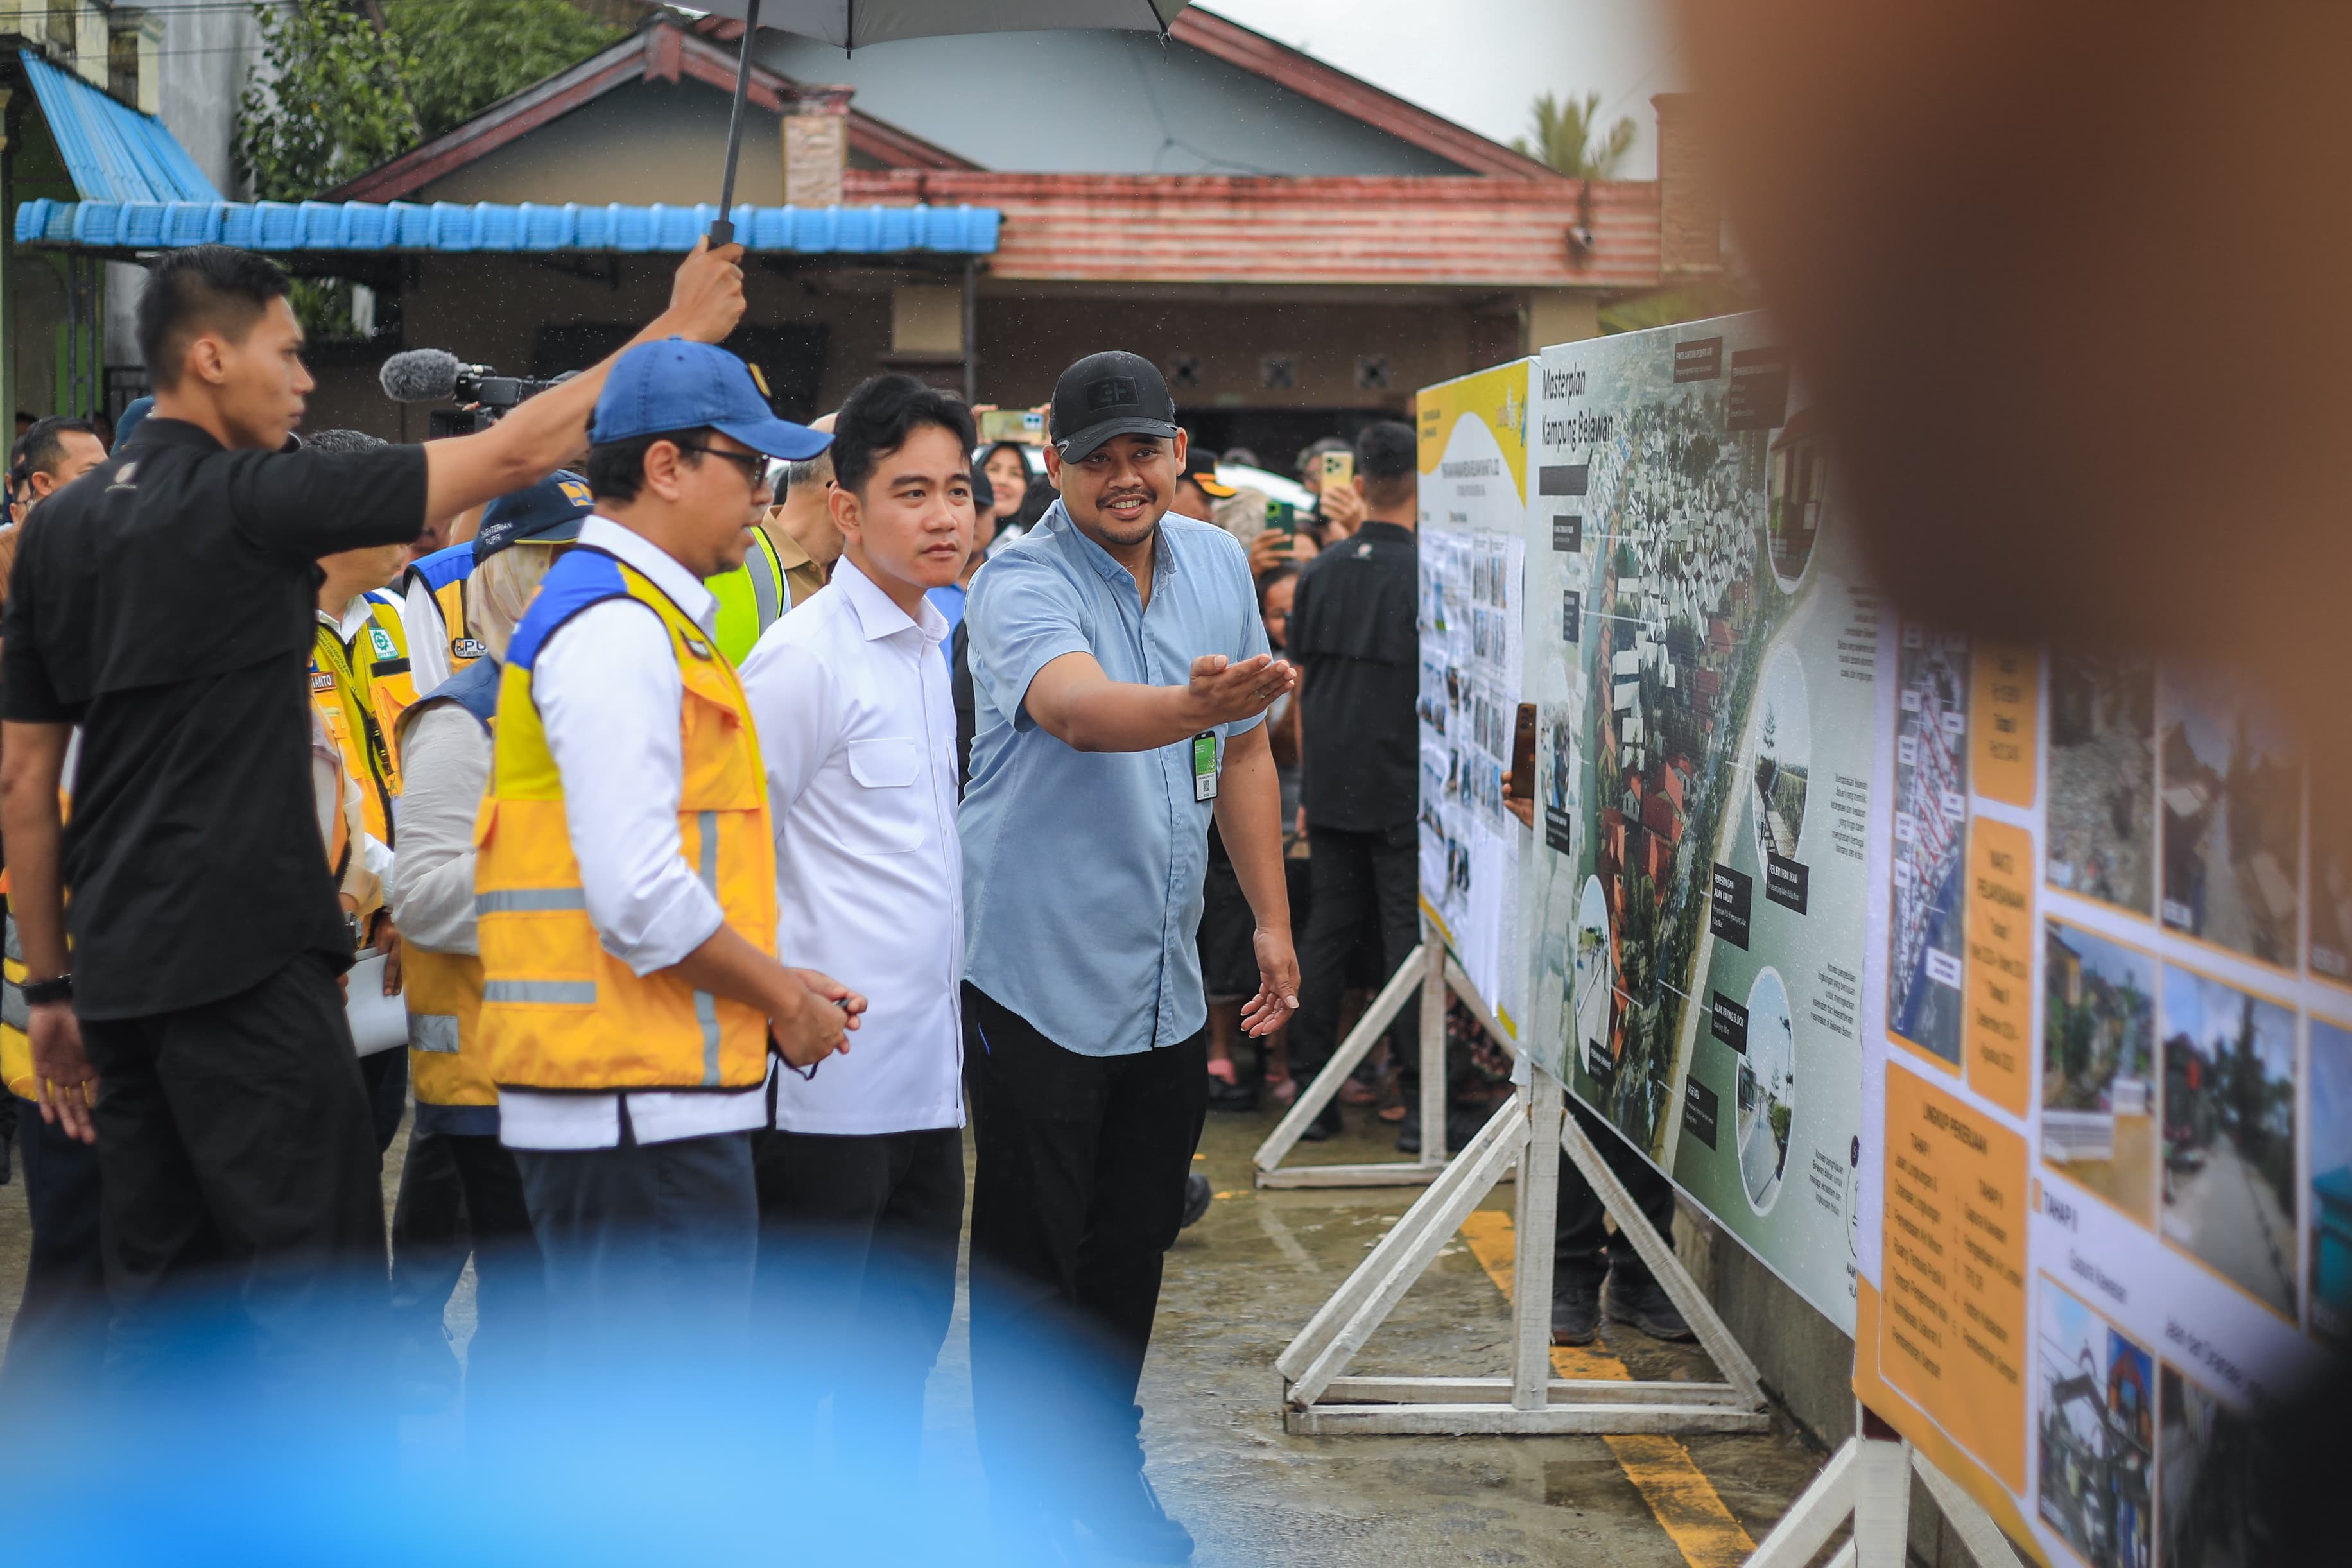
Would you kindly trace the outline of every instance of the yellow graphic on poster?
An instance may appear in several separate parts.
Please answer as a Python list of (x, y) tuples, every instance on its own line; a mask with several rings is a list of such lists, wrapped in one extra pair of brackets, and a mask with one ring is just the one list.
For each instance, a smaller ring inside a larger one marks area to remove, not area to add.
[(1417, 399), (1419, 446), (1420, 673), (1416, 712), (1420, 755), (1419, 841), (1423, 900), (1472, 984), (1507, 1029), (1522, 1015), (1517, 883), (1525, 830), (1505, 808), (1501, 781), (1510, 764), (1520, 684), (1529, 361), (1522, 361), (1424, 389)]

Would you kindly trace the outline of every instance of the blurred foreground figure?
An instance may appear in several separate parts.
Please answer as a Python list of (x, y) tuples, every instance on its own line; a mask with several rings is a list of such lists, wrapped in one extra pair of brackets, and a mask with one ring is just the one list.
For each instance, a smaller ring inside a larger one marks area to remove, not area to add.
[[(2336, 78), (2352, 37), (2352, 7), (2067, 7), (2003, 0), (1932, 0), (1892, 8), (1853, 0), (1791, 0), (1769, 7), (1684, 0), (1686, 41), (1732, 223), (1837, 442), (1837, 461), (1884, 584), (1904, 613), (1979, 634), (2134, 648), (2233, 666), (2295, 717), (2313, 766), (2313, 798), (2342, 789), (2352, 744), (2340, 696), (2351, 654), (2339, 603), (2352, 561), (2338, 474), (2352, 313), (2338, 276), (2352, 225), (2352, 103)], [(2276, 1563), (2345, 1560), (2322, 1464), (2343, 1450), (2347, 1377), (2341, 1364), (2301, 1406), (2267, 1416), (2250, 1515)], [(2272, 322), (2221, 307), (2231, 293), (2273, 306)], [(2225, 105), (2227, 134), (2184, 105)]]
[[(1941, 0), (1889, 7), (1852, 0), (1794, 0), (1768, 7), (1685, 0), (1685, 35), (1733, 228), (1837, 437), (1841, 475), (1872, 538), (1884, 582), (1906, 613), (1989, 635), (2129, 643), (2232, 663), (2262, 679), (2303, 719), (2320, 779), (2340, 774), (2349, 748), (2335, 700), (2352, 651), (2341, 635), (2340, 594), (2352, 565), (2337, 476), (2352, 314), (2337, 274), (2352, 232), (2352, 189), (2335, 177), (2352, 153), (2352, 103), (2336, 78), (2352, 37), (2352, 7), (2054, 7), (2015, 0)], [(2273, 306), (2275, 323), (2226, 307), (2232, 295)], [(2221, 133), (2189, 105), (2226, 106)]]

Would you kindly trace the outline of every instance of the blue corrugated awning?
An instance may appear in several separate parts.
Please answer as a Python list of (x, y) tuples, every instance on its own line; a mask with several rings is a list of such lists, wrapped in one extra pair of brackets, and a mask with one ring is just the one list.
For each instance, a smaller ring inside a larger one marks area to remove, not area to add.
[[(690, 249), (718, 214), (716, 205), (543, 204), (89, 200), (74, 203), (39, 199), (21, 204), (14, 235), (18, 245), (107, 251), (156, 250), (213, 242), (266, 252), (682, 253)], [(1002, 214), (997, 209), (964, 206), (762, 207), (742, 204), (732, 209), (738, 240), (752, 252), (872, 255), (919, 252), (972, 256), (994, 253)]]
[(19, 53), (48, 129), (62, 155), (76, 190), (86, 199), (116, 203), (220, 202), (222, 196), (162, 121), (128, 108), (78, 77), (57, 68), (28, 48)]

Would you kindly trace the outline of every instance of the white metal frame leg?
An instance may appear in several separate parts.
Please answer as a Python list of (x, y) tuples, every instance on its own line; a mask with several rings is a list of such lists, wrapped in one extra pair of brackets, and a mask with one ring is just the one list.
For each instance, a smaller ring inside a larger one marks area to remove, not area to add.
[(1906, 1562), (1911, 1475), (1918, 1474), (1979, 1568), (2021, 1568), (2017, 1553), (1989, 1514), (1906, 1441), (1859, 1435), (1840, 1447), (1813, 1482), (1748, 1558), (1745, 1568), (1804, 1568), (1850, 1519), (1853, 1535), (1831, 1562), (1831, 1568), (1903, 1568)]
[[(1413, 988), (1425, 980), (1431, 946), (1443, 954), (1443, 941), (1433, 933), (1399, 967), (1315, 1079), (1301, 1090), (1293, 1104), (1254, 1155), (1259, 1186), (1403, 1185), (1432, 1179), (1425, 1130), (1423, 1158), (1418, 1162), (1277, 1169), (1308, 1126), (1390, 1027)], [(1428, 1045), (1425, 1007), (1423, 1024), (1423, 1093), (1426, 1098)]]
[[(1507, 1434), (1756, 1432), (1770, 1425), (1752, 1366), (1662, 1242), (1643, 1253), (1662, 1280), (1672, 1280), (1708, 1343), (1729, 1347), (1724, 1364), (1733, 1382), (1695, 1383), (1551, 1378), (1549, 1321), (1552, 1251), (1559, 1153), (1581, 1150), (1604, 1204), (1628, 1234), (1647, 1225), (1564, 1110), (1562, 1086), (1536, 1068), (1528, 1086), (1501, 1106), (1458, 1158), (1443, 1171), (1276, 1362), (1286, 1385), (1286, 1429), (1294, 1433)], [(1512, 1374), (1508, 1377), (1346, 1376), (1348, 1364), (1514, 1162), (1520, 1164), (1514, 1267)]]

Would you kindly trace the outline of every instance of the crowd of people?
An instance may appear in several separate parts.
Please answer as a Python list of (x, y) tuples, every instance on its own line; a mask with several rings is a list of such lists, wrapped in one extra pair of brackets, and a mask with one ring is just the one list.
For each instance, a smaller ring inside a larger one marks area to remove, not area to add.
[[(1078, 1531), (1131, 1558), (1182, 1562), (1192, 1544), (1145, 1478), (1139, 1385), (1168, 1249), (1210, 1199), (1192, 1165), (1207, 1112), (1291, 1098), (1416, 942), (1416, 437), (1392, 420), (1299, 455), (1313, 507), (1277, 504), (1191, 443), (1157, 368), (1119, 350), (1080, 359), (1043, 406), (1045, 444), (980, 443), (973, 409), (906, 375), (876, 376), (807, 426), (779, 419), (724, 340), (745, 308), (740, 248), (698, 249), (678, 269), (669, 308), (621, 351), (471, 434), (410, 447), (346, 430), (297, 433), (310, 385), (285, 275), (261, 256), (205, 246), (155, 261), (137, 308), (152, 393), (111, 434), (70, 417), (34, 421), (16, 440), (0, 546), (0, 815), (9, 885), (4, 1058), (36, 1234), (0, 1390), (18, 1396), (152, 1384), (200, 1300), (229, 1300), (241, 1376), (289, 1403), (334, 1388), (383, 1410), (446, 1403), (460, 1381), (443, 1318), (470, 1258), (478, 1313), (463, 1374), (470, 1424), (559, 1368), (625, 1368), (648, 1350), (772, 1364), (811, 1430), (829, 1399), (835, 1449), (911, 1488), (929, 1375), (953, 1312), (970, 1113), (973, 1413), (1004, 1537), (1050, 1555)], [(1595, 1296), (1608, 1267), (1612, 1317), (1686, 1334), (1634, 1260), (1608, 1257), (1598, 1206), (1562, 1193), (1562, 1276)], [(1345, 1100), (1417, 1148), (1417, 1047), (1403, 1022), (1307, 1134), (1339, 1132)], [(415, 1104), (387, 1238), (381, 1163)], [(1460, 1054), (1473, 1105), (1505, 1069), (1476, 1045)]]

